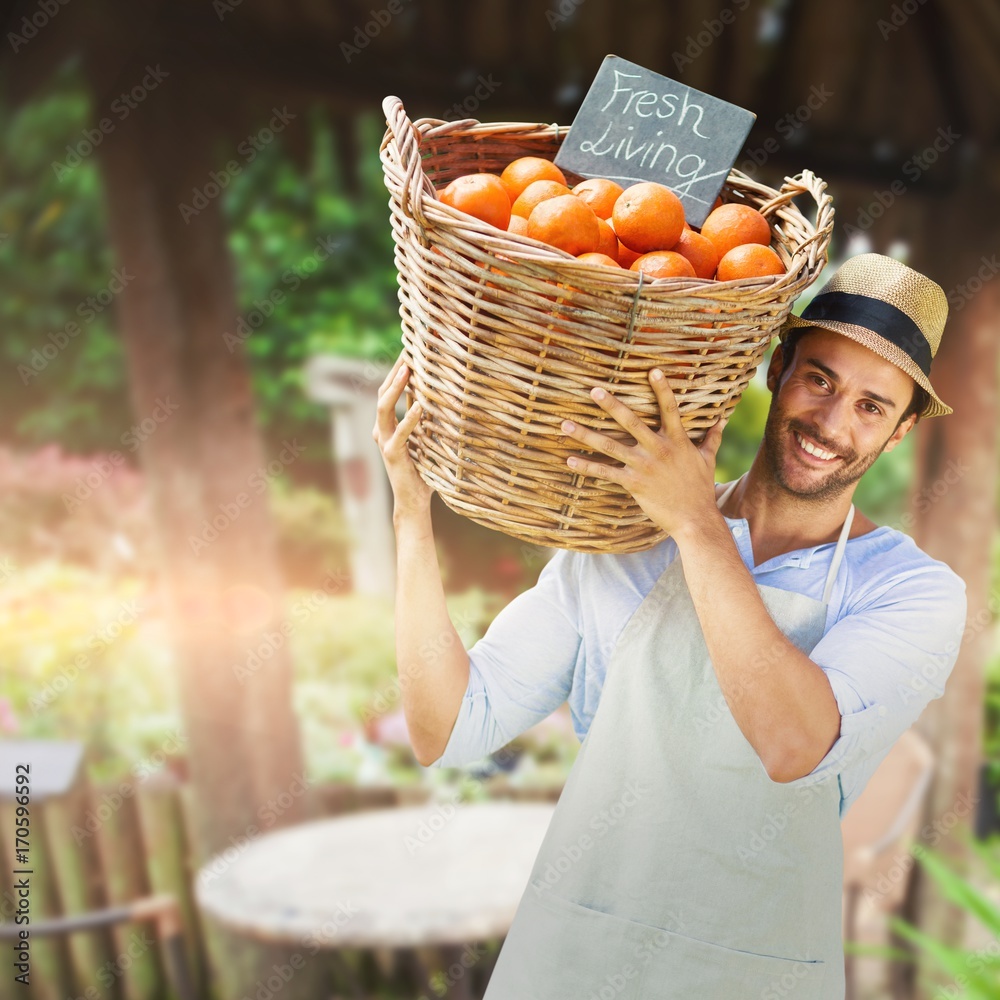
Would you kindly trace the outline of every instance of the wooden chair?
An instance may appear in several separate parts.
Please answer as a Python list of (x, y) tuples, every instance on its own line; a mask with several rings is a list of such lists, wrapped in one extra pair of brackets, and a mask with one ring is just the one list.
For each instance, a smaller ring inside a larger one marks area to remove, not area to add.
[[(908, 851), (916, 836), (922, 816), (922, 805), (929, 787), (934, 765), (934, 753), (924, 739), (912, 729), (904, 733), (888, 752), (862, 793), (847, 813), (842, 823), (844, 850), (844, 939), (853, 942), (856, 931), (857, 907), (863, 893), (873, 900), (881, 911), (890, 912), (902, 902), (913, 860)], [(854, 1000), (856, 994), (854, 956), (845, 957), (846, 1000)]]

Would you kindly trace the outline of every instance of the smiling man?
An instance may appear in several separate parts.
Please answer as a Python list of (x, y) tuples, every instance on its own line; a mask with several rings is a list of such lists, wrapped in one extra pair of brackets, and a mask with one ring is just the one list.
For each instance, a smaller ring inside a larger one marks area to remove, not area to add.
[[(393, 374), (383, 387), (375, 430), (393, 484), (399, 560), (397, 650), (409, 731), (418, 759), (435, 767), (470, 762), (496, 750), (568, 700), (581, 745), (489, 984), (485, 1000), (588, 1000), (592, 997), (843, 1000), (844, 984), (841, 927), (842, 851), (839, 822), (895, 741), (943, 689), (957, 655), (966, 614), (965, 585), (946, 565), (925, 555), (908, 536), (854, 511), (855, 485), (881, 452), (894, 449), (920, 418), (950, 413), (928, 380), (948, 311), (940, 286), (890, 258), (868, 254), (849, 259), (799, 318), (788, 318), (767, 373), (772, 402), (761, 446), (747, 474), (728, 485), (713, 482), (721, 421), (695, 446), (684, 431), (673, 392), (655, 370), (649, 377), (661, 411), (661, 429), (652, 431), (625, 405), (596, 386), (592, 396), (634, 439), (634, 446), (566, 421), (563, 431), (582, 446), (567, 464), (586, 475), (621, 483), (669, 538), (644, 552), (622, 555), (557, 551), (533, 588), (510, 603), (471, 650), (440, 641), (449, 628), (429, 525), (429, 493), (406, 456), (405, 439), (420, 415), (409, 411), (397, 427), (392, 409), (407, 376)], [(420, 649), (446, 649), (428, 664)], [(597, 822), (606, 810), (617, 816), (613, 826)]]

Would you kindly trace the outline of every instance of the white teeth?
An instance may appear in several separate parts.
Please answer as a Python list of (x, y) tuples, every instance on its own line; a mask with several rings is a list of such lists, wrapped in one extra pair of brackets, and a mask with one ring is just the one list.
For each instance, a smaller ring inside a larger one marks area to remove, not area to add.
[(830, 460), (837, 457), (834, 453), (827, 452), (807, 441), (797, 433), (795, 435), (798, 442), (805, 451), (823, 460)]

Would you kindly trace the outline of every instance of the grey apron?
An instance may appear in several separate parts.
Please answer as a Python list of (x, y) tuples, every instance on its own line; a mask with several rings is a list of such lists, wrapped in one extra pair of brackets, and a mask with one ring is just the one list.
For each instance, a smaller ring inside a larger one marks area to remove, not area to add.
[[(774, 783), (733, 718), (715, 675), (678, 555), (665, 570), (626, 625), (611, 658), (598, 708), (568, 777), (483, 999), (487, 1000), (844, 1000), (840, 781)], [(833, 554), (822, 602), (793, 592), (757, 585), (766, 608), (781, 632), (807, 655), (825, 632), (827, 605), (853, 519), (852, 505)], [(736, 480), (718, 500), (720, 508), (740, 480)], [(761, 671), (767, 669), (766, 653), (757, 657)]]

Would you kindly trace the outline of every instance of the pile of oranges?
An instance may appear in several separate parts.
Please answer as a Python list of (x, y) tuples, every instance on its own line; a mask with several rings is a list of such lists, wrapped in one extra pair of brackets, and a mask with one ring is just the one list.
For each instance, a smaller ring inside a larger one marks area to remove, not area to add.
[(441, 202), (500, 229), (521, 234), (566, 251), (584, 262), (641, 271), (650, 278), (685, 277), (726, 280), (785, 274), (785, 267), (771, 246), (771, 229), (765, 217), (748, 205), (717, 203), (698, 232), (686, 223), (682, 202), (666, 185), (644, 181), (625, 188), (606, 178), (589, 178), (570, 188), (560, 168), (545, 158), (526, 156), (510, 162), (500, 175), (479, 172), (455, 178), (439, 194)]

